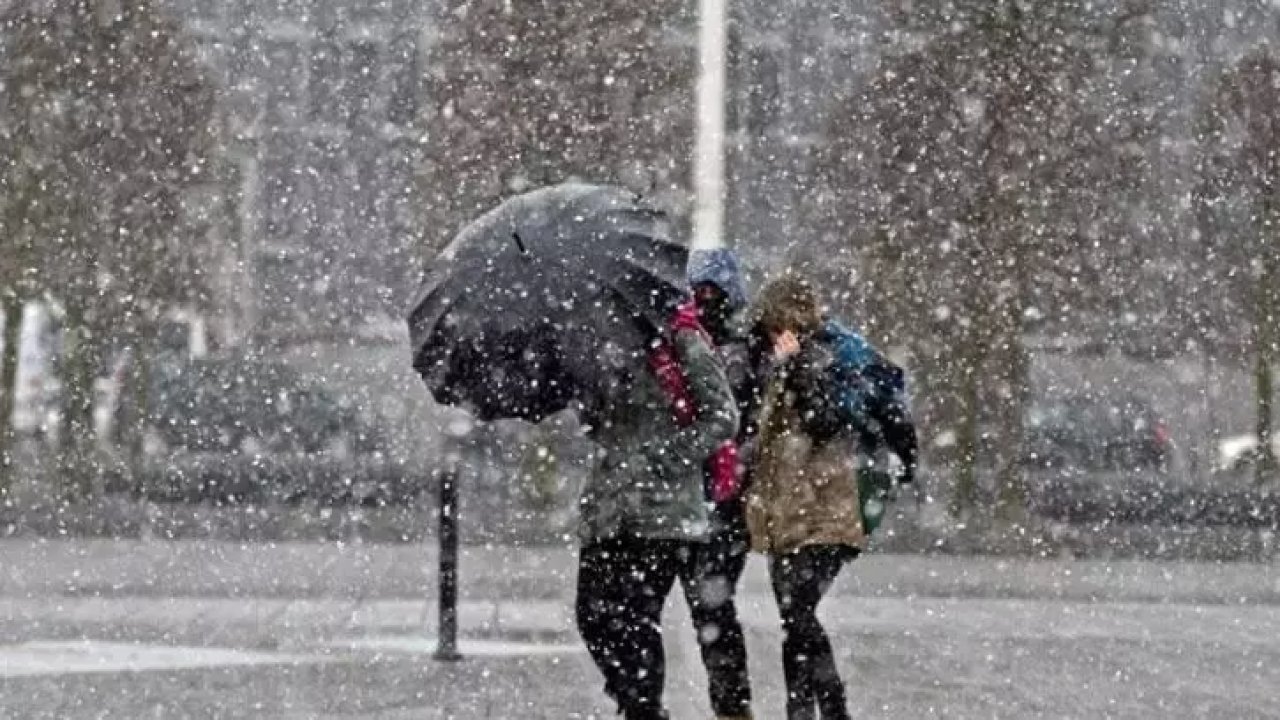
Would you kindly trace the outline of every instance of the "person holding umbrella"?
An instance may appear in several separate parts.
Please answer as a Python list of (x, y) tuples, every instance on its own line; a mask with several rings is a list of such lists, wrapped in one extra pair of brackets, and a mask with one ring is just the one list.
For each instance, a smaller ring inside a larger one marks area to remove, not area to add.
[(513, 196), (466, 226), (432, 262), (408, 319), (413, 366), (438, 402), (462, 408), (481, 421), (510, 417), (536, 422), (565, 409), (577, 409), (600, 450), (598, 464), (581, 493), (577, 622), (589, 652), (605, 678), (605, 688), (628, 720), (666, 718), (662, 702), (665, 665), (660, 627), (662, 606), (678, 574), (707, 539), (709, 526), (703, 483), (703, 463), (738, 431), (738, 412), (728, 380), (690, 301), (687, 274), (689, 248), (672, 239), (670, 216), (635, 193), (616, 186), (568, 183)]
[(583, 490), (580, 502), (580, 552), (576, 607), (577, 624), (589, 651), (606, 680), (605, 688), (627, 720), (654, 720), (667, 717), (661, 701), (666, 671), (660, 621), (663, 607), (679, 573), (698, 557), (710, 531), (703, 484), (703, 465), (738, 429), (738, 413), (729, 382), (691, 303), (675, 312), (667, 332), (651, 340), (648, 352), (650, 371), (638, 373), (623, 393), (588, 419), (590, 436), (602, 448), (600, 465)]

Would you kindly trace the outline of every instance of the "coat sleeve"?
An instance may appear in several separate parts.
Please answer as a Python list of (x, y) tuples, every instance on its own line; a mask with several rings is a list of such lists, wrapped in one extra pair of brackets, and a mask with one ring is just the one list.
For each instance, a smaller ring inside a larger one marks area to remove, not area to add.
[(732, 388), (728, 380), (724, 366), (702, 335), (696, 331), (681, 330), (675, 334), (675, 342), (686, 377), (690, 394), (698, 410), (695, 421), (679, 433), (679, 447), (673, 448), (680, 456), (701, 462), (708, 458), (725, 442), (734, 439), (738, 431), (739, 413)]
[(806, 434), (816, 442), (823, 443), (849, 431), (849, 420), (843, 411), (838, 395), (839, 385), (844, 381), (837, 374), (838, 365), (832, 353), (818, 343), (807, 343), (791, 362), (788, 369), (788, 386), (795, 396), (795, 404), (800, 416), (801, 426)]

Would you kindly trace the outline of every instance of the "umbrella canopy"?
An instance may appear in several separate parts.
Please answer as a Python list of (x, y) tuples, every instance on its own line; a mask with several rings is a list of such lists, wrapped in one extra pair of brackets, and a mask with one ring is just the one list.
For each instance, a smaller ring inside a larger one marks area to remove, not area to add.
[(640, 367), (647, 343), (659, 334), (671, 311), (688, 295), (685, 277), (687, 249), (672, 239), (668, 215), (623, 188), (568, 183), (513, 197), (467, 226), (434, 262), (409, 319), (413, 364), (438, 402), (466, 408), (481, 419), (516, 418), (537, 421), (578, 401), (590, 405), (602, 403)]

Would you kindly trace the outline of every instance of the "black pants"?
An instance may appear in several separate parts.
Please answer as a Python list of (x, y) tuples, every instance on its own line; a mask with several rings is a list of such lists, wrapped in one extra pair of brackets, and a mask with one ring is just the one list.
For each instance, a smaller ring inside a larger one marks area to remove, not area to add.
[(787, 716), (789, 720), (808, 720), (820, 716), (825, 720), (845, 720), (849, 718), (844, 685), (837, 671), (831, 644), (817, 617), (817, 607), (845, 563), (857, 554), (855, 550), (841, 546), (818, 545), (805, 547), (791, 553), (772, 557), (770, 567), (771, 581), (780, 612), (784, 636), (782, 651), (785, 683), (787, 688)]
[(603, 540), (584, 546), (580, 552), (576, 609), (577, 625), (591, 656), (605, 678), (605, 691), (618, 702), (620, 713), (628, 720), (656, 720), (668, 717), (662, 703), (665, 675), (665, 659), (662, 639), (661, 618), (664, 603), (673, 586), (677, 575), (696, 553), (696, 543), (628, 537)]
[(679, 576), (689, 606), (703, 661), (708, 676), (711, 707), (717, 716), (744, 716), (749, 714), (751, 695), (746, 649), (743, 630), (738, 618), (735, 602), (736, 587), (745, 567), (748, 550), (744, 524), (741, 533), (736, 526), (716, 533), (710, 542), (698, 548), (690, 562), (685, 565)]

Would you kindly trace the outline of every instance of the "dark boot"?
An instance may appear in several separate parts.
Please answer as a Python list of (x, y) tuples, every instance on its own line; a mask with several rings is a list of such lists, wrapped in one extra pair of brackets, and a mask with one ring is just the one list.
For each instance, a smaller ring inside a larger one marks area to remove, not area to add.
[(819, 643), (820, 650), (816, 650), (812, 670), (812, 678), (820, 717), (824, 720), (851, 720), (847, 707), (845, 687), (839, 675), (829, 644)]
[(624, 710), (620, 712), (625, 720), (669, 720), (670, 716), (664, 709), (640, 709)]
[(824, 702), (820, 707), (820, 716), (821, 720), (851, 720), (851, 716), (843, 701), (838, 704), (828, 702)]
[(818, 715), (815, 705), (811, 702), (806, 703), (793, 701), (789, 699), (787, 703), (786, 712), (787, 720), (818, 720)]

